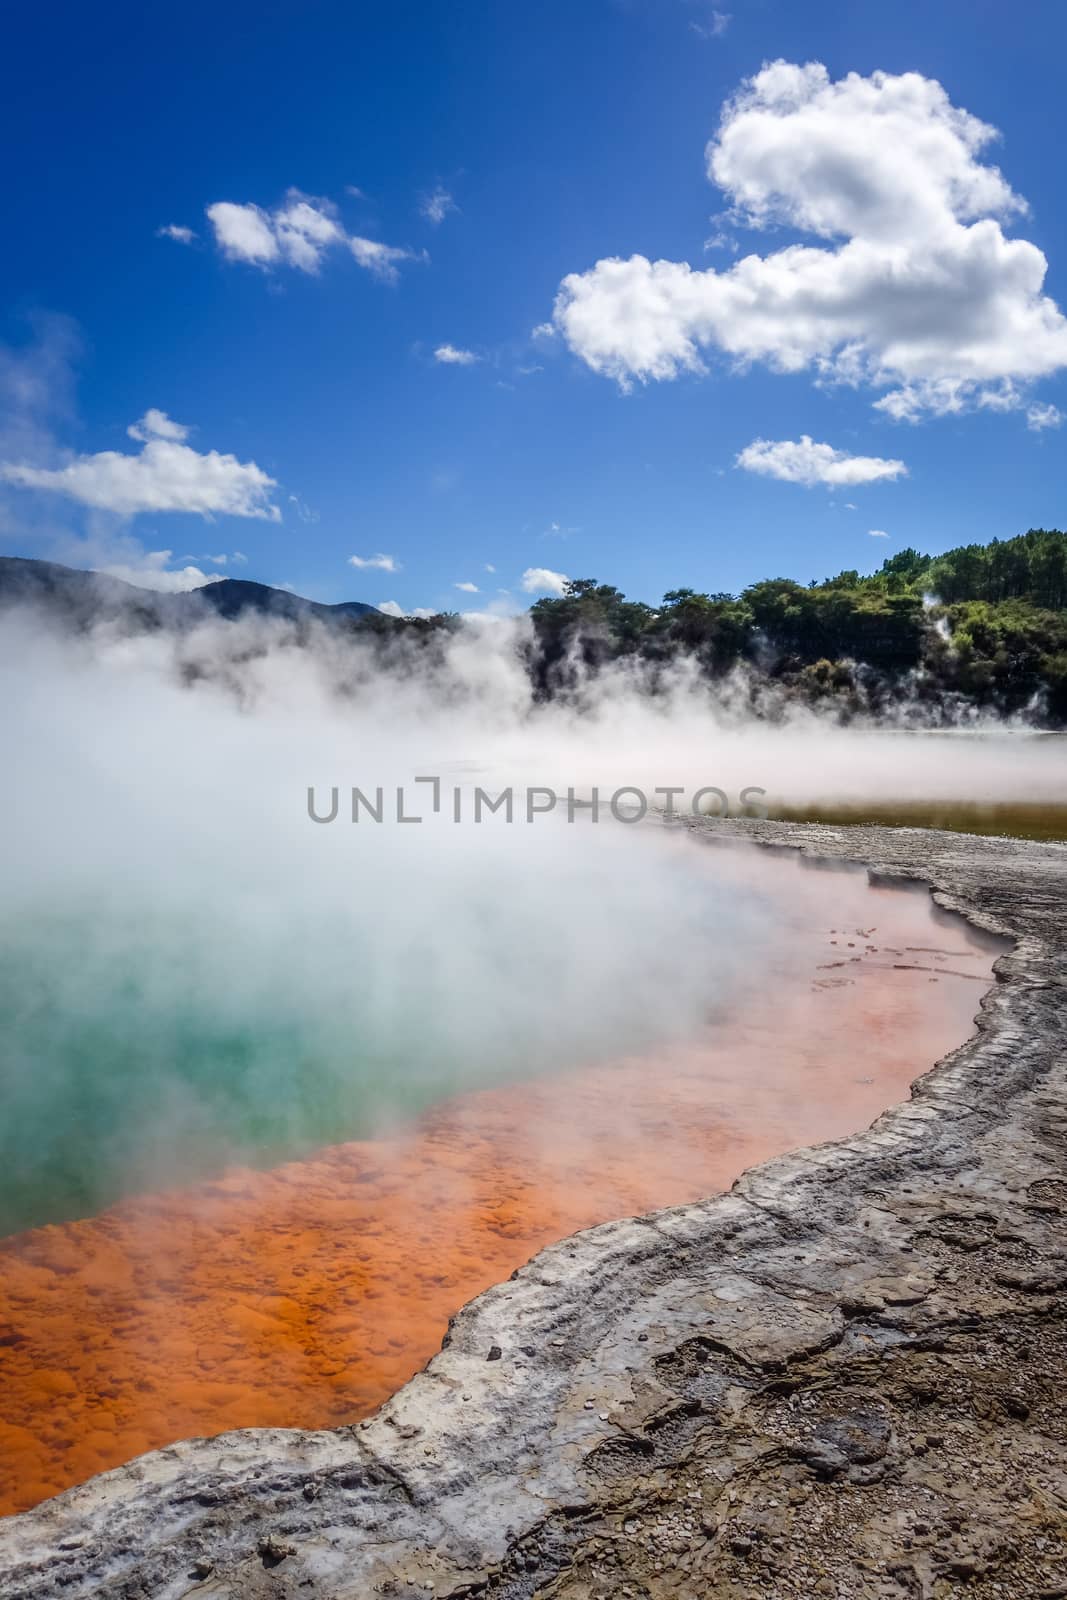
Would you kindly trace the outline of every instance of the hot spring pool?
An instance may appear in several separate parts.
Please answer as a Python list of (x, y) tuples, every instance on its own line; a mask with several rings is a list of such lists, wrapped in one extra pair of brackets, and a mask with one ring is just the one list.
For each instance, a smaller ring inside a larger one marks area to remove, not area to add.
[[(157, 1073), (151, 1106), (114, 1088), (135, 1081), (134, 1062), (94, 1104), (92, 1074), (109, 1032), (82, 1039), (56, 1016), (46, 1042), (59, 1059), (71, 1049), (61, 1083), (83, 1082), (83, 1104), (52, 1107), (60, 1137), (42, 1161), (10, 1164), (0, 1184), (19, 1229), (0, 1242), (0, 1511), (13, 1512), (153, 1447), (187, 1436), (260, 1425), (317, 1427), (350, 1422), (368, 1413), (429, 1359), (455, 1309), (554, 1239), (603, 1220), (690, 1200), (728, 1186), (744, 1168), (777, 1152), (855, 1132), (903, 1096), (917, 1074), (968, 1037), (1000, 945), (938, 910), (923, 890), (871, 886), (861, 871), (819, 869), (792, 854), (689, 843), (681, 860), (700, 894), (716, 890), (717, 917), (685, 929), (678, 967), (705, 967), (707, 1005), (677, 1029), (661, 1016), (633, 1029), (629, 1049), (602, 1015), (608, 1053), (547, 1013), (531, 1041), (490, 1034), (501, 1057), (461, 1080), (424, 1014), (410, 1033), (413, 1072), (393, 1095), (375, 1089), (376, 1131), (357, 1138), (361, 1099), (334, 1071), (316, 1076), (317, 1028), (264, 1038), (237, 1029), (220, 1050), (217, 1028), (190, 1024), (177, 1053), (183, 1085), (193, 1064), (217, 1138), (197, 1143), (197, 1121), (179, 1120), (169, 1144)], [(299, 1070), (276, 1070), (278, 1102), (255, 1109), (241, 1065), (262, 1050)], [(741, 901), (761, 912), (745, 925), (746, 959), (729, 962), (740, 933), (724, 908)], [(380, 1065), (359, 1056), (358, 1039), (349, 1043), (353, 1084), (370, 1083)], [(144, 1129), (167, 1159), (153, 1179), (153, 1151), (128, 1159)], [(647, 950), (648, 963), (669, 969), (671, 950)], [(147, 996), (132, 985), (127, 1004), (144, 1007)]]

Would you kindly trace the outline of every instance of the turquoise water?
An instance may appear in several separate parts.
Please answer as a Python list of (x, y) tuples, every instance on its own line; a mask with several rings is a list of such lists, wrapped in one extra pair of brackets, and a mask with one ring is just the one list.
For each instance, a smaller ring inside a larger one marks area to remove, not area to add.
[[(229, 1159), (261, 1160), (366, 1130), (390, 1078), (390, 1061), (308, 1019), (295, 1017), (283, 1002), (236, 1008), (221, 1003), (211, 988), (195, 997), (190, 982), (169, 983), (189, 956), (176, 937), (139, 946), (109, 938), (106, 962), (88, 948), (98, 923), (52, 918), (21, 929), (20, 947), (5, 949), (0, 967), (0, 1009), (8, 1021), (0, 1081), (5, 1113), (0, 1132), (0, 1234), (49, 1220), (88, 1214), (124, 1194), (215, 1171)], [(430, 1089), (428, 1075), (393, 1074), (393, 1100), (417, 1104)]]
[(640, 921), (609, 950), (603, 924), (591, 923), (602, 960), (583, 950), (580, 938), (541, 925), (542, 910), (528, 926), (502, 903), (498, 927), (488, 917), (476, 942), (468, 927), (443, 931), (436, 922), (376, 942), (373, 914), (326, 916), (295, 926), (242, 912), (224, 923), (174, 903), (141, 910), (119, 896), (46, 911), (35, 906), (0, 923), (0, 1013), (4, 1020), (0, 1075), (0, 1236), (48, 1221), (88, 1215), (125, 1196), (215, 1173), (233, 1161), (265, 1165), (331, 1142), (374, 1134), (461, 1090), (644, 1048), (697, 1027), (721, 970), (715, 898), (672, 870), (662, 861), (664, 892), (676, 903), (683, 948), (674, 954), (660, 937), (643, 957), (642, 982), (628, 981), (627, 965), (642, 948)]
[(125, 1194), (158, 1188), (220, 1170), (231, 1160), (263, 1164), (337, 1140), (368, 1135), (461, 1088), (530, 1070), (535, 1064), (519, 1047), (494, 1060), (473, 1038), (467, 1051), (434, 1037), (432, 1018), (407, 1006), (402, 1026), (361, 1037), (358, 993), (350, 993), (335, 1020), (318, 1012), (321, 995), (303, 1012), (298, 989), (232, 1004), (207, 984), (198, 994), (189, 979), (188, 951), (172, 927), (163, 939), (156, 928), (150, 945), (127, 944), (117, 952), (113, 928), (106, 962), (86, 948), (93, 931), (84, 921), (52, 920), (21, 930), (21, 947), (5, 950), (0, 967), (0, 1011), (8, 1020), (0, 1080), (5, 1115), (0, 1126), (0, 1235), (46, 1221), (91, 1214)]

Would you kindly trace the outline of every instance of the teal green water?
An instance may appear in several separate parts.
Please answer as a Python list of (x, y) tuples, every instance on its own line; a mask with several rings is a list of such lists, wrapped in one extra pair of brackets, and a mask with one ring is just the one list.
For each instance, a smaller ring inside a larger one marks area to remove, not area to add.
[[(637, 1049), (694, 1026), (694, 1012), (684, 999), (674, 1017), (644, 1015), (609, 969), (562, 1016), (545, 1007), (537, 986), (563, 987), (568, 949), (559, 951), (561, 970), (554, 974), (543, 954), (525, 1013), (515, 1003), (494, 1010), (493, 983), (482, 1000), (452, 1004), (453, 972), (433, 967), (442, 940), (433, 934), (406, 959), (364, 964), (348, 951), (321, 926), (312, 950), (303, 936), (280, 940), (276, 932), (245, 950), (209, 936), (199, 917), (123, 910), (114, 905), (19, 917), (0, 923), (0, 1104), (0, 1236), (46, 1222), (88, 1215), (123, 1197), (215, 1174), (230, 1162), (266, 1165), (328, 1143), (377, 1133), (458, 1091), (546, 1070), (563, 1060), (594, 1060), (623, 1048)], [(477, 1026), (467, 1019), (477, 1003)]]
[(365, 1135), (469, 1083), (490, 1081), (495, 1072), (490, 1057), (443, 1044), (417, 1006), (399, 1007), (402, 1027), (382, 1028), (379, 1010), (354, 976), (340, 987), (336, 975), (309, 990), (294, 966), (291, 983), (281, 982), (275, 961), (270, 984), (241, 986), (238, 956), (222, 975), (207, 968), (220, 954), (198, 955), (204, 928), (150, 917), (116, 922), (82, 914), (41, 917), (0, 928), (0, 1014), (4, 1021), (0, 1076), (0, 1235), (48, 1221), (90, 1214), (125, 1194), (159, 1188), (217, 1171), (231, 1160), (263, 1164), (331, 1141)]
[(207, 996), (190, 1005), (159, 1002), (155, 956), (126, 956), (121, 969), (105, 974), (95, 992), (73, 1001), (61, 964), (64, 951), (77, 960), (76, 930), (51, 928), (49, 963), (38, 960), (40, 944), (7, 956), (0, 967), (0, 1010), (8, 1020), (0, 1086), (5, 1112), (0, 1131), (0, 1235), (48, 1221), (93, 1213), (124, 1194), (168, 1185), (216, 1171), (232, 1159), (262, 1163), (336, 1139), (366, 1134), (385, 1113), (416, 1109), (441, 1088), (431, 1073), (362, 1050), (358, 1036), (342, 1038), (328, 1028), (286, 1015), (283, 1007), (237, 1017)]

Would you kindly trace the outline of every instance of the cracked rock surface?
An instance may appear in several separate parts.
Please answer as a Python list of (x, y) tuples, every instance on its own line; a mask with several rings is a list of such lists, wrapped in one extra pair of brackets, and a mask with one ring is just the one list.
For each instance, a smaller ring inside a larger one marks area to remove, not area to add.
[(754, 1600), (759, 1597), (1016, 1600), (1067, 1598), (1067, 1328), (1067, 847), (902, 830), (701, 822), (687, 825), (707, 844), (743, 836), (930, 882), (940, 904), (1013, 941), (982, 1008), (975, 1037), (916, 1083), (912, 1097), (855, 1137), (773, 1160), (745, 1174), (728, 1195), (589, 1230), (550, 1248), (455, 1316), (443, 1351), (371, 1420), (334, 1431), (247, 1430), (157, 1451), (0, 1524), (0, 1591), (5, 1597), (134, 1600), (487, 1596), (487, 1600)]

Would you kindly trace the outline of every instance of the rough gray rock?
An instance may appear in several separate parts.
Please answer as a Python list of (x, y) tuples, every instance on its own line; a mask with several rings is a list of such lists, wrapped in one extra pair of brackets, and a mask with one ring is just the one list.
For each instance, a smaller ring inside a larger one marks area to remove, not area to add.
[(900, 830), (700, 822), (692, 827), (707, 842), (742, 835), (931, 882), (939, 903), (1015, 941), (981, 1010), (976, 1037), (919, 1080), (911, 1097), (858, 1136), (772, 1161), (745, 1174), (728, 1195), (587, 1231), (550, 1248), (455, 1317), (442, 1352), (372, 1419), (325, 1433), (251, 1430), (158, 1450), (0, 1525), (0, 1593), (24, 1600), (108, 1595), (109, 1600), (262, 1597), (458, 1597), (656, 1600), (969, 1596), (982, 1600), (1067, 1596), (1067, 1451), (1065, 1441), (1067, 1218), (1067, 847)]

